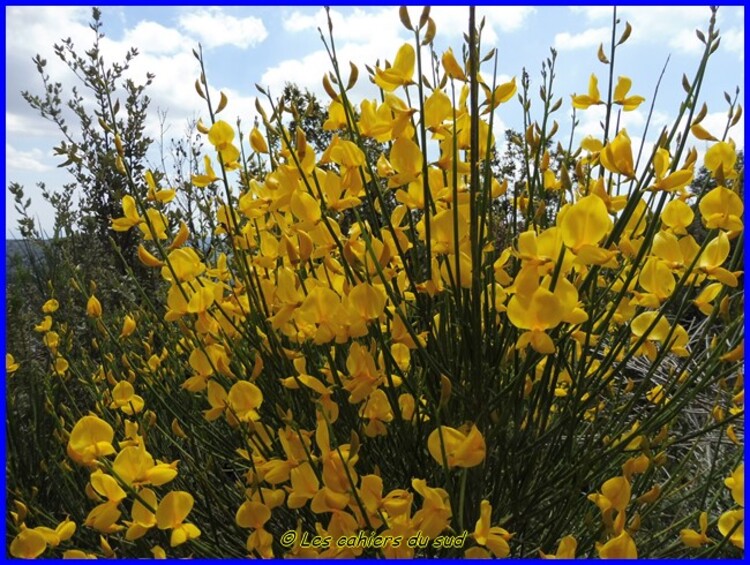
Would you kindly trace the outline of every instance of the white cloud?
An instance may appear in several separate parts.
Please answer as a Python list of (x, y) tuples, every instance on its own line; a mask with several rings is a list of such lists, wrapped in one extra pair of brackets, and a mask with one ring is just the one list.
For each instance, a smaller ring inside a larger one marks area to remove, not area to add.
[(272, 96), (281, 94), (284, 84), (294, 77), (294, 81), (298, 86), (316, 91), (321, 91), (320, 84), (324, 73), (330, 69), (330, 64), (327, 54), (322, 49), (311, 53), (300, 59), (287, 59), (277, 65), (266, 70), (263, 74), (259, 83), (262, 87), (268, 87)]
[(668, 45), (677, 51), (690, 55), (698, 55), (702, 53), (705, 47), (705, 46), (698, 38), (693, 29), (682, 29), (674, 34), (669, 40)]
[[(701, 125), (716, 137), (721, 138), (726, 127), (727, 121), (727, 112), (716, 112), (714, 113), (708, 113), (701, 123)], [(735, 143), (738, 149), (744, 148), (744, 112), (737, 125), (730, 128), (727, 139), (732, 139)], [(696, 141), (696, 143), (704, 144), (702, 142)]]
[(133, 28), (126, 31), (121, 43), (134, 46), (142, 53), (164, 54), (173, 53), (185, 48), (185, 36), (177, 30), (172, 28), (168, 28), (158, 23), (150, 21), (141, 21)]
[[(398, 49), (408, 38), (407, 32), (398, 21), (398, 8), (388, 7), (371, 10), (356, 8), (346, 14), (334, 8), (330, 11), (338, 59), (344, 74), (348, 77), (350, 61), (359, 67), (360, 78), (353, 94), (355, 100), (367, 95), (374, 96), (374, 91), (367, 88), (369, 83), (364, 65), (374, 67), (377, 58), (383, 64), (384, 59), (393, 60)], [(293, 79), (296, 84), (313, 92), (323, 101), (329, 100), (322, 87), (322, 76), (333, 68), (327, 52), (320, 42), (321, 47), (297, 59), (288, 59), (266, 69), (258, 84), (270, 87), (272, 95), (279, 95), (285, 83)], [(321, 9), (312, 15), (304, 15), (297, 11), (285, 18), (284, 26), (287, 31), (299, 33), (320, 27), (327, 36), (328, 25), (325, 10)]]
[(41, 150), (37, 149), (33, 149), (29, 151), (22, 151), (15, 148), (10, 143), (6, 143), (6, 169), (20, 171), (43, 172), (51, 170), (50, 166), (44, 164), (45, 156)]
[(606, 42), (611, 32), (609, 28), (602, 27), (588, 29), (580, 33), (572, 34), (568, 32), (564, 32), (556, 34), (554, 40), (554, 47), (561, 51), (572, 50), (584, 48), (594, 47)]
[[(395, 32), (399, 34), (407, 33), (399, 20), (398, 9), (394, 7), (373, 9), (356, 8), (350, 13), (344, 14), (338, 10), (330, 10), (336, 40), (350, 41), (360, 43), (373, 43), (381, 36)], [(535, 10), (531, 7), (495, 6), (486, 6), (477, 8), (477, 23), (485, 17), (485, 26), (483, 32), (483, 42), (492, 45), (497, 43), (499, 33), (509, 33), (520, 29)], [(438, 37), (459, 37), (468, 31), (468, 8), (464, 6), (436, 6), (431, 8), (430, 15), (435, 22)], [(327, 22), (325, 10), (321, 9), (311, 16), (295, 10), (283, 23), (285, 31), (297, 32), (321, 28), (327, 35)], [(417, 25), (422, 11), (413, 7), (409, 9), (411, 23)]]
[(268, 33), (261, 19), (252, 16), (239, 18), (226, 14), (219, 8), (208, 8), (184, 14), (179, 19), (180, 26), (198, 37), (202, 44), (209, 48), (219, 47), (225, 45), (231, 45), (244, 49), (255, 46), (267, 39)]
[[(8, 9), (7, 30), (8, 75), (12, 80), (14, 90), (8, 91), (9, 108), (6, 112), (6, 132), (34, 136), (55, 135), (57, 129), (29, 111), (16, 90), (28, 90), (32, 93), (41, 92), (41, 81), (31, 69), (30, 59), (38, 52), (48, 61), (46, 69), (52, 82), (59, 81), (68, 86), (76, 81), (68, 68), (53, 54), (52, 45), (62, 37), (71, 37), (79, 54), (90, 47), (95, 36), (87, 24), (91, 11), (85, 8), (34, 8), (12, 8)], [(145, 83), (147, 72), (155, 75), (152, 85), (146, 91), (151, 101), (146, 135), (157, 136), (160, 131), (155, 109), (168, 109), (170, 121), (183, 122), (187, 119), (206, 112), (205, 105), (191, 86), (201, 71), (191, 52), (194, 40), (179, 30), (151, 21), (140, 21), (133, 27), (125, 30), (122, 39), (113, 39), (107, 32), (106, 23), (108, 14), (104, 13), (105, 37), (99, 44), (106, 65), (122, 60), (130, 47), (138, 47), (139, 55), (132, 60), (126, 75), (138, 84)], [(229, 31), (218, 35), (234, 42), (232, 34), (248, 22), (227, 17)], [(90, 93), (79, 85), (80, 92), (86, 97)], [(117, 95), (124, 99), (125, 93), (121, 90)], [(220, 12), (212, 11), (213, 16), (220, 17)], [(206, 30), (210, 30), (210, 24), (206, 24)]]
[(724, 48), (730, 52), (734, 53), (739, 57), (741, 61), (744, 61), (744, 49), (745, 45), (744, 40), (744, 29), (735, 27), (721, 34), (721, 45), (720, 49)]
[[(648, 43), (665, 43), (678, 52), (692, 54), (702, 46), (695, 33), (696, 28), (706, 32), (711, 15), (710, 9), (706, 6), (622, 6), (617, 8), (617, 16), (621, 23), (619, 29), (624, 29), (624, 21), (631, 22), (633, 30), (629, 41)], [(603, 22), (611, 25), (613, 12), (612, 7), (602, 6), (571, 7), (573, 13), (582, 15), (588, 22)], [(734, 15), (724, 7), (718, 11), (717, 21), (720, 28), (725, 18), (733, 19)]]
[[(52, 81), (58, 80), (65, 72), (66, 66), (57, 63), (57, 58), (53, 55), (52, 48), (53, 43), (60, 43), (61, 38), (70, 38), (76, 47), (89, 46), (93, 37), (93, 32), (88, 28), (87, 23), (91, 13), (89, 9), (81, 7), (13, 7), (6, 10), (6, 52), (7, 76), (13, 79), (20, 91), (31, 82), (37, 84), (36, 72), (31, 72), (31, 58), (39, 54), (50, 63), (46, 69)], [(15, 62), (20, 66), (14, 68), (11, 64)], [(16, 76), (9, 76), (12, 72)]]
[(488, 24), (492, 26), (497, 25), (500, 31), (507, 32), (513, 32), (523, 27), (527, 18), (536, 11), (534, 8), (527, 6), (491, 6), (487, 7), (480, 7), (478, 10), (478, 17), (486, 16)]
[[(535, 12), (534, 8), (526, 6), (479, 6), (477, 10), (476, 18), (478, 23), (485, 17), (485, 26), (482, 32), (482, 40), (484, 44), (496, 45), (500, 34), (515, 32), (523, 27), (528, 17)], [(435, 21), (438, 35), (450, 37), (460, 37), (468, 31), (468, 19), (469, 11), (467, 6), (437, 6), (432, 8), (430, 15)], [(418, 20), (419, 12), (414, 12), (412, 21)]]
[[(367, 45), (375, 49), (373, 56), (381, 55), (377, 49), (386, 46), (390, 46), (394, 38), (400, 38), (404, 41), (408, 39), (407, 31), (400, 25), (398, 17), (398, 9), (394, 7), (385, 7), (374, 9), (355, 8), (350, 12), (345, 14), (337, 9), (331, 9), (330, 14), (337, 48), (349, 44)], [(283, 23), (285, 31), (296, 32), (321, 29), (328, 40), (328, 26), (326, 13), (323, 8), (311, 15), (305, 15), (295, 10)]]
[(5, 116), (6, 122), (6, 135), (21, 135), (39, 137), (53, 135), (57, 132), (56, 127), (50, 122), (41, 118), (38, 114), (33, 116), (19, 114), (11, 111), (7, 111)]
[(296, 11), (285, 17), (282, 25), (284, 30), (290, 32), (298, 32), (305, 31), (309, 29), (315, 29), (320, 26), (321, 15), (323, 12), (322, 10), (312, 15), (301, 14), (303, 13)]

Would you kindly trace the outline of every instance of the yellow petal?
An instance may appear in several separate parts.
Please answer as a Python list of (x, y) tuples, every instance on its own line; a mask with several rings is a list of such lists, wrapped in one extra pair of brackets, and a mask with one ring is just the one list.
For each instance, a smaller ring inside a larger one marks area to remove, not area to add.
[(584, 245), (597, 245), (604, 237), (612, 226), (612, 221), (608, 213), (605, 203), (597, 195), (588, 195), (577, 202), (566, 211), (561, 222), (562, 235), (564, 244), (575, 251)]
[(383, 70), (376, 68), (374, 82), (385, 91), (390, 92), (399, 86), (411, 84), (414, 71), (415, 59), (415, 52), (413, 47), (408, 43), (404, 43), (398, 51), (393, 64), (390, 68)]
[(257, 529), (262, 527), (271, 518), (271, 511), (266, 505), (260, 502), (250, 501), (245, 501), (237, 511), (235, 519), (238, 526), (245, 528), (250, 528)]
[(695, 124), (691, 126), (691, 133), (697, 138), (701, 140), (708, 141), (717, 141), (719, 140), (699, 124)]
[(599, 557), (605, 559), (609, 558), (622, 559), (634, 559), (638, 557), (636, 545), (633, 539), (624, 529), (619, 535), (613, 538), (603, 545), (597, 547)]
[(156, 513), (156, 518), (158, 529), (166, 529), (175, 528), (181, 525), (193, 507), (194, 499), (190, 493), (182, 491), (171, 491), (163, 498), (158, 507)]
[(250, 136), (250, 140), (251, 146), (253, 150), (259, 153), (268, 153), (269, 151), (268, 146), (265, 139), (256, 126), (251, 131)]
[(602, 486), (602, 494), (610, 500), (612, 504), (612, 507), (619, 511), (624, 511), (630, 501), (631, 493), (631, 487), (629, 481), (624, 477), (615, 477), (605, 482)]
[(442, 63), (445, 70), (449, 77), (455, 79), (463, 81), (467, 81), (467, 78), (462, 68), (457, 61), (450, 47), (449, 49), (442, 55)]
[(13, 557), (20, 558), (33, 559), (39, 557), (46, 549), (47, 545), (43, 535), (33, 529), (24, 529), (14, 538), (10, 545), (10, 553)]
[(291, 201), (291, 211), (300, 221), (306, 224), (315, 224), (320, 220), (321, 216), (320, 204), (308, 193), (297, 190), (292, 194)]

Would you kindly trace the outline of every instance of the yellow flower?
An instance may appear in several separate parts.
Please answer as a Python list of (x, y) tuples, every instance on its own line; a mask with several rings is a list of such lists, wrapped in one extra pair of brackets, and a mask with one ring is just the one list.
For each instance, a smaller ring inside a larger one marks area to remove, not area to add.
[[(205, 264), (201, 262), (200, 258), (194, 249), (187, 247), (176, 249), (169, 253), (168, 259), (179, 281), (189, 282), (193, 280), (198, 276), (205, 272), (206, 268)], [(162, 276), (168, 280), (172, 281), (172, 273), (166, 266), (162, 270)]]
[(650, 402), (657, 405), (669, 400), (669, 399), (666, 395), (663, 385), (655, 385), (653, 388), (646, 392), (646, 399)]
[(16, 363), (13, 355), (9, 353), (6, 353), (6, 371), (8, 375), (13, 373), (19, 369), (20, 365), (19, 363)]
[(53, 331), (48, 331), (44, 336), (42, 342), (49, 348), (52, 353), (56, 353), (60, 342), (60, 337), (58, 333)]
[(139, 224), (139, 228), (144, 235), (144, 240), (151, 241), (155, 237), (160, 240), (165, 240), (167, 237), (168, 222), (166, 216), (161, 212), (155, 209), (151, 208), (146, 210), (146, 215), (148, 218), (148, 223), (145, 221)]
[(100, 301), (96, 297), (91, 295), (88, 300), (86, 310), (88, 316), (94, 318), (98, 318), (102, 316), (102, 307)]
[(544, 553), (540, 551), (540, 556), (545, 559), (575, 559), (575, 553), (577, 546), (577, 541), (571, 534), (562, 538), (560, 541), (555, 555), (544, 554)]
[(16, 537), (12, 541), (9, 549), (12, 556), (17, 558), (34, 559), (40, 556), (46, 550), (47, 544), (43, 535), (34, 529), (27, 529), (22, 524), (22, 529)]
[(132, 415), (141, 411), (144, 406), (144, 402), (143, 398), (135, 394), (134, 386), (128, 381), (119, 381), (112, 391), (113, 400), (110, 404), (110, 408), (121, 409), (125, 414)]
[(486, 447), (483, 436), (473, 424), (467, 434), (449, 426), (442, 426), (431, 433), (428, 439), (428, 450), (432, 456), (440, 465), (444, 465), (443, 449), (447, 458), (448, 468), (457, 467), (470, 468), (478, 465), (485, 459)]
[(641, 96), (627, 96), (632, 84), (631, 78), (620, 76), (614, 91), (613, 102), (616, 104), (622, 105), (624, 111), (631, 111), (636, 109), (645, 99)]
[(126, 493), (119, 485), (115, 479), (99, 470), (91, 474), (90, 481), (94, 491), (107, 500), (98, 505), (90, 511), (84, 523), (87, 526), (95, 529), (103, 533), (113, 533), (123, 528), (116, 524), (121, 515), (119, 507), (120, 502), (126, 498)]
[(231, 168), (240, 157), (240, 152), (232, 143), (235, 133), (231, 126), (223, 120), (219, 120), (213, 124), (209, 130), (208, 135), (209, 142), (214, 146), (219, 153), (225, 167)]
[[(612, 221), (609, 215), (606, 205), (602, 199), (595, 195), (589, 195), (580, 199), (563, 213), (560, 226), (562, 233), (563, 243), (576, 253), (586, 246), (592, 246), (596, 247), (612, 227)], [(558, 259), (554, 256), (553, 260)]]
[(300, 229), (310, 229), (320, 220), (322, 216), (319, 202), (308, 193), (301, 190), (296, 190), (291, 194), (290, 210), (300, 222)]
[(291, 487), (286, 487), (289, 493), (287, 506), (291, 509), (301, 508), (316, 495), (320, 487), (318, 480), (310, 463), (305, 461), (298, 466), (291, 469), (290, 474)]
[[(361, 135), (373, 138), (377, 141), (382, 143), (390, 140), (392, 136), (392, 130), (394, 122), (391, 109), (385, 102), (378, 107), (376, 101), (363, 100), (360, 106), (361, 110), (359, 122), (357, 124), (360, 130)], [(430, 99), (425, 100), (425, 111), (426, 115), (430, 115), (428, 109), (430, 103)]]
[(56, 357), (53, 366), (55, 373), (60, 375), (64, 375), (68, 371), (69, 367), (69, 363), (65, 358), (61, 357)]
[(260, 529), (271, 518), (271, 510), (262, 502), (246, 500), (239, 508), (236, 513), (235, 520), (238, 526), (245, 528)]
[(137, 211), (135, 199), (129, 195), (125, 195), (122, 200), (122, 202), (124, 217), (113, 219), (112, 226), (114, 231), (123, 232), (127, 231), (134, 226), (141, 224), (143, 220), (139, 215)]
[(136, 327), (136, 323), (133, 317), (128, 314), (124, 317), (122, 329), (119, 338), (123, 339), (131, 335), (134, 331)]
[(625, 129), (621, 129), (611, 142), (606, 145), (600, 153), (600, 163), (610, 172), (623, 175), (629, 178), (635, 178), (631, 141)]
[(725, 479), (724, 483), (731, 491), (732, 496), (736, 504), (744, 507), (744, 463), (738, 466), (734, 471), (731, 476)]
[(206, 171), (206, 174), (192, 175), (191, 178), (191, 183), (198, 188), (203, 188), (216, 181), (219, 180), (212, 166), (210, 157), (206, 154), (204, 157), (204, 167)]
[(152, 201), (156, 200), (163, 203), (167, 203), (173, 200), (175, 196), (175, 191), (170, 189), (164, 189), (162, 190), (157, 187), (151, 171), (147, 170), (145, 174), (145, 178), (148, 187), (147, 200)]
[(246, 548), (249, 553), (257, 552), (263, 559), (269, 559), (274, 557), (273, 550), (273, 535), (268, 532), (263, 528), (259, 528), (251, 533), (248, 537), (246, 544)]
[(456, 59), (450, 47), (442, 56), (442, 63), (445, 70), (449, 77), (455, 79), (465, 82), (468, 81), (463, 69)]
[(369, 321), (379, 318), (383, 313), (386, 302), (386, 295), (382, 287), (376, 287), (368, 283), (361, 283), (353, 288), (348, 294), (346, 303), (354, 314), (364, 320)]
[(597, 543), (596, 547), (600, 558), (605, 559), (635, 559), (638, 557), (636, 544), (628, 532), (624, 530), (621, 533), (604, 544)]
[(488, 113), (499, 106), (502, 103), (508, 102), (517, 92), (516, 80), (514, 76), (509, 82), (498, 85), (492, 93), (487, 88), (487, 102), (490, 106), (482, 113)]
[(719, 294), (724, 286), (720, 283), (711, 283), (702, 289), (700, 293), (693, 302), (704, 315), (709, 316), (715, 307), (713, 301)]
[(170, 546), (174, 547), (200, 536), (201, 532), (199, 528), (192, 524), (183, 522), (192, 509), (194, 502), (193, 496), (189, 493), (182, 491), (172, 491), (166, 495), (158, 506), (156, 513), (156, 520), (158, 528), (162, 530), (171, 529)]
[(588, 87), (588, 95), (573, 95), (573, 107), (579, 109), (586, 109), (593, 105), (597, 105), (604, 104), (600, 97), (598, 86), (598, 78), (593, 74), (591, 74)]
[(703, 196), (699, 203), (699, 207), (704, 225), (709, 229), (719, 228), (731, 231), (738, 231), (743, 229), (743, 223), (741, 218), (744, 210), (744, 205), (741, 198), (737, 193), (722, 186), (718, 186)]
[(627, 506), (630, 500), (631, 494), (631, 489), (629, 481), (624, 477), (615, 477), (602, 484), (602, 493), (610, 502), (613, 508), (619, 511), (623, 511)]
[(691, 224), (694, 218), (694, 213), (691, 207), (681, 199), (673, 199), (663, 209), (660, 217), (663, 223), (676, 235), (685, 235), (687, 232), (686, 228)]
[(515, 280), (516, 291), (507, 306), (507, 315), (512, 324), (520, 329), (529, 330), (521, 335), (516, 345), (520, 350), (529, 344), (540, 354), (552, 354), (555, 350), (555, 344), (546, 332), (556, 327), (562, 322), (577, 324), (585, 322), (588, 316), (578, 305), (578, 294), (575, 286), (564, 278), (560, 277), (555, 286), (554, 292), (550, 292), (551, 277), (545, 277), (540, 285), (535, 266), (521, 269)]
[(708, 528), (708, 517), (706, 512), (701, 512), (699, 520), (700, 528), (700, 532), (690, 529), (682, 529), (680, 532), (681, 541), (687, 546), (692, 548), (696, 548), (711, 542), (706, 533)]
[(430, 538), (434, 538), (448, 527), (452, 513), (449, 495), (444, 489), (429, 487), (424, 479), (412, 479), (412, 487), (423, 499), (422, 507), (414, 515), (412, 519), (412, 524), (415, 529), (421, 530), (424, 535)]
[(412, 79), (414, 71), (415, 57), (415, 52), (413, 47), (409, 44), (405, 42), (398, 50), (396, 57), (392, 66), (383, 70), (379, 68), (375, 68), (375, 83), (386, 92), (390, 92), (394, 90), (399, 86), (404, 86), (412, 83)]
[(602, 484), (601, 493), (595, 493), (588, 495), (588, 499), (595, 503), (604, 514), (609, 514), (612, 509), (618, 512), (623, 512), (630, 502), (631, 494), (631, 485), (627, 478), (622, 476), (612, 478), (606, 481)]
[(177, 475), (177, 461), (170, 463), (155, 462), (153, 457), (146, 451), (144, 443), (135, 446), (131, 445), (123, 448), (114, 460), (113, 469), (126, 484), (139, 486), (149, 484), (160, 486), (172, 481)]
[(249, 136), (252, 149), (258, 153), (268, 153), (269, 151), (268, 146), (265, 139), (257, 127), (254, 127), (251, 131), (250, 136)]
[(633, 318), (630, 327), (635, 338), (640, 338), (645, 335), (647, 340), (646, 345), (650, 342), (658, 342), (663, 343), (669, 333), (670, 325), (666, 317), (660, 316), (654, 327), (646, 334), (647, 331), (659, 314), (659, 312), (653, 311), (646, 311)]
[(345, 128), (347, 125), (347, 120), (345, 108), (338, 100), (333, 100), (329, 107), (327, 120), (323, 123), (323, 129), (329, 131)]
[(367, 426), (365, 428), (365, 434), (369, 437), (375, 437), (379, 435), (387, 435), (387, 429), (385, 424), (393, 420), (394, 416), (385, 392), (381, 389), (376, 389), (368, 398), (366, 403), (361, 406), (360, 415), (364, 418), (368, 420)]
[(90, 415), (82, 418), (78, 421), (71, 432), (67, 447), (67, 453), (75, 462), (85, 465), (91, 465), (98, 458), (113, 454), (115, 450), (111, 443), (114, 437), (114, 431), (110, 425), (96, 416)]
[[(127, 540), (133, 541), (145, 535), (149, 529), (153, 528), (157, 524), (155, 514), (145, 506), (140, 500), (136, 499), (133, 503), (131, 513), (133, 521), (125, 523), (129, 526), (125, 536)], [(158, 505), (156, 494), (153, 490), (146, 488), (139, 491), (140, 498), (148, 504), (152, 508), (156, 509)]]
[(34, 331), (41, 333), (44, 333), (50, 331), (52, 326), (52, 317), (48, 315), (43, 318), (42, 322), (41, 322), (34, 327)]
[(693, 172), (692, 168), (677, 170), (671, 174), (667, 174), (671, 163), (671, 159), (668, 151), (664, 148), (659, 148), (655, 153), (652, 161), (656, 178), (656, 182), (651, 188), (655, 190), (662, 190), (672, 192), (683, 189), (692, 181), (693, 176)]
[(213, 380), (209, 380), (207, 384), (207, 398), (212, 408), (204, 411), (204, 418), (208, 421), (212, 421), (220, 417), (226, 408), (227, 394), (224, 388)]
[(662, 261), (657, 258), (652, 256), (647, 259), (641, 270), (639, 277), (639, 283), (651, 296), (655, 297), (658, 302), (652, 306), (658, 307), (658, 304), (670, 297), (676, 285), (675, 279), (670, 268)]
[(49, 314), (53, 313), (57, 311), (59, 307), (59, 302), (54, 299), (48, 299), (42, 307), (42, 312)]
[(410, 139), (399, 137), (393, 144), (389, 157), (390, 163), (397, 174), (389, 178), (389, 187), (398, 187), (410, 183), (420, 177), (422, 170), (422, 164), (423, 158), (422, 153), (416, 143)]
[(231, 409), (239, 420), (245, 422), (257, 420), (261, 417), (257, 411), (263, 400), (263, 395), (260, 389), (255, 385), (248, 381), (237, 381), (231, 388), (228, 394), (228, 404)]
[(502, 558), (507, 557), (510, 553), (510, 548), (508, 542), (513, 535), (502, 528), (497, 526), (491, 527), (490, 524), (492, 507), (487, 500), (482, 500), (480, 507), (480, 517), (476, 523), (474, 533), (472, 534), (476, 542), (481, 546), (486, 547), (497, 557)]
[(744, 508), (736, 510), (730, 510), (722, 514), (719, 519), (718, 528), (721, 533), (724, 537), (730, 536), (729, 541), (737, 547), (744, 550)]
[(715, 178), (726, 179), (736, 178), (737, 174), (735, 167), (737, 156), (734, 144), (729, 142), (718, 142), (710, 147), (706, 152), (704, 159), (704, 166), (711, 172)]

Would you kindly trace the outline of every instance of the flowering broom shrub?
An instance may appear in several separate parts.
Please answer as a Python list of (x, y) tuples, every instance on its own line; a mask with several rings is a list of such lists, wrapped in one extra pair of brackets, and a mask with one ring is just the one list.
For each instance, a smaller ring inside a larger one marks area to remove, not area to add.
[[(699, 97), (707, 63), (720, 43), (713, 16), (701, 38), (706, 47), (672, 125), (656, 135), (650, 155), (634, 146), (618, 117), (647, 101), (612, 63), (628, 39), (631, 25), (617, 26), (607, 55), (600, 49), (605, 75), (592, 74), (585, 94), (554, 95), (555, 53), (544, 63), (539, 100), (531, 95), (529, 76), (496, 85), (497, 52), (484, 53), (472, 10), (464, 52), (433, 53), (434, 24), (427, 7), (415, 23), (403, 8), (400, 21), (415, 36), (384, 64), (366, 69), (377, 97), (360, 101), (349, 97), (362, 72), (338, 60), (331, 24), (325, 44), (332, 62), (322, 81), (330, 100), (325, 128), (334, 134), (325, 151), (316, 152), (303, 130), (286, 126), (301, 110), (283, 105), (262, 89), (261, 124), (245, 132), (220, 118), (227, 97), (213, 98), (200, 52), (195, 86), (207, 109), (198, 129), (210, 147), (192, 181), (212, 206), (214, 233), (197, 234), (168, 220), (168, 210), (182, 195), (161, 183), (156, 170), (137, 174), (128, 166), (112, 99), (100, 125), (116, 139), (115, 169), (130, 189), (111, 229), (139, 235), (139, 260), (162, 275), (163, 293), (141, 292), (126, 311), (111, 311), (83, 272), (72, 280), (96, 337), (74, 358), (70, 353), (77, 329), (57, 323), (54, 288), (35, 328), (49, 357), (46, 375), (27, 375), (8, 354), (9, 392), (19, 379), (32, 379), (54, 424), (55, 451), (41, 455), (51, 485), (30, 485), (14, 474), (30, 445), (21, 432), (30, 425), (8, 418), (9, 550), (13, 556), (256, 556), (337, 557), (488, 556), (603, 557), (740, 555), (744, 546), (743, 389), (743, 179), (730, 133), (742, 112), (731, 100), (726, 131), (710, 133), (700, 124), (708, 109)], [(525, 131), (518, 140), (525, 172), (520, 184), (492, 174), (494, 116), (521, 109)], [(555, 115), (571, 104), (577, 113), (599, 104), (607, 108), (601, 136), (585, 138), (555, 163), (548, 148), (558, 143)], [(699, 161), (695, 139), (709, 142), (702, 161), (717, 186), (696, 195), (689, 188)], [(8, 396), (9, 412), (24, 398)]]

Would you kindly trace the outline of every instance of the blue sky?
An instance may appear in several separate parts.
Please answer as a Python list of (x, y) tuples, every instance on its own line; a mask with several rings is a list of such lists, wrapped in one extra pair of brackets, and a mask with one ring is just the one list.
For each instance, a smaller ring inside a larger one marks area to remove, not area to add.
[[(131, 77), (142, 82), (147, 71), (157, 75), (150, 90), (153, 114), (148, 133), (158, 135), (157, 109), (168, 111), (168, 137), (182, 137), (188, 119), (207, 115), (192, 85), (200, 70), (190, 51), (201, 42), (206, 56), (209, 82), (229, 95), (229, 105), (221, 116), (232, 124), (239, 115), (248, 126), (255, 119), (255, 82), (278, 94), (287, 80), (308, 88), (327, 102), (320, 79), (330, 67), (316, 27), (326, 28), (323, 9), (316, 7), (103, 7), (106, 39), (102, 49), (107, 60), (118, 60), (130, 45), (141, 51), (132, 68)], [(42, 226), (50, 230), (54, 220), (35, 185), (42, 180), (51, 188), (69, 181), (51, 150), (58, 140), (54, 127), (29, 109), (19, 93), (23, 90), (40, 93), (41, 82), (30, 59), (38, 53), (48, 60), (52, 79), (73, 86), (75, 78), (54, 56), (52, 44), (68, 36), (82, 49), (90, 46), (93, 34), (88, 28), (90, 7), (7, 7), (6, 16), (6, 180), (22, 183), (35, 203), (32, 209)], [(511, 7), (497, 6), (478, 9), (486, 18), (482, 44), (499, 48), (499, 80), (520, 76), (524, 67), (531, 73), (533, 95), (539, 90), (541, 64), (552, 46), (558, 50), (556, 96), (563, 96), (563, 106), (557, 114), (561, 139), (568, 139), (570, 124), (570, 94), (586, 92), (589, 74), (596, 72), (604, 93), (606, 67), (595, 57), (599, 43), (609, 41), (612, 7)], [(673, 121), (682, 95), (681, 75), (693, 76), (702, 50), (694, 29), (706, 29), (710, 15), (708, 7), (618, 7), (618, 17), (634, 26), (630, 40), (618, 52), (615, 72), (633, 78), (632, 94), (644, 95), (646, 102), (637, 111), (624, 114), (624, 125), (636, 141), (641, 134), (656, 82), (667, 57), (671, 57), (656, 104), (652, 131)], [(359, 8), (333, 7), (334, 33), (341, 61), (358, 63), (362, 75), (354, 94), (355, 100), (377, 96), (368, 83), (363, 65), (394, 58), (397, 48), (410, 37), (399, 21), (397, 7), (372, 6)], [(722, 34), (721, 47), (711, 59), (701, 99), (707, 101), (710, 113), (702, 125), (719, 136), (723, 132), (727, 109), (722, 92), (744, 87), (744, 7), (729, 6), (719, 9), (718, 24)], [(449, 45), (459, 54), (468, 19), (467, 7), (433, 7), (432, 14), (437, 26), (435, 47), (439, 56)], [(498, 134), (505, 127), (520, 127), (520, 105), (514, 100), (501, 107), (496, 116)], [(580, 113), (578, 133), (597, 135), (602, 107)], [(13, 237), (17, 215), (6, 193), (6, 237)], [(744, 120), (730, 134), (738, 146), (744, 147)], [(421, 8), (411, 8), (412, 20), (417, 22)], [(690, 140), (702, 152), (705, 142)], [(744, 90), (739, 99), (744, 108)]]

